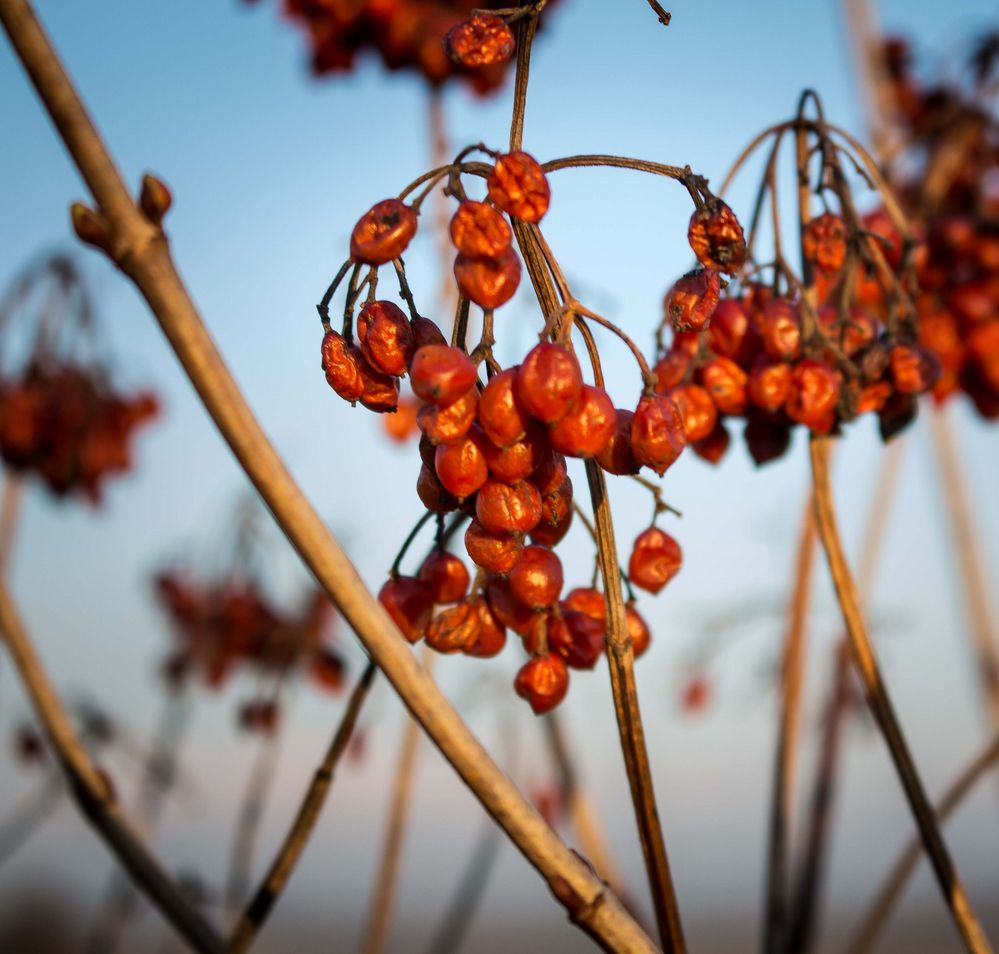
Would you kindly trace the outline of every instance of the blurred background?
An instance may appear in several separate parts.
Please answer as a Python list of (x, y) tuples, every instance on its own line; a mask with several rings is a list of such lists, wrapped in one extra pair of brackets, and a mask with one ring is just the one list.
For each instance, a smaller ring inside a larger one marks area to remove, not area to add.
[[(65, 4), (42, 0), (36, 6), (130, 184), (152, 170), (175, 192), (167, 227), (176, 262), (233, 372), (291, 470), (376, 589), (421, 508), (414, 492), (417, 446), (388, 441), (380, 420), (335, 398), (322, 377), (315, 305), (341, 261), (357, 216), (431, 166), (427, 85), (410, 73), (389, 74), (370, 56), (350, 74), (314, 79), (300, 33), (281, 20), (278, 3)], [(808, 475), (806, 443), (798, 433), (789, 455), (758, 470), (739, 439), (719, 468), (686, 453), (663, 481), (666, 498), (684, 514), (667, 525), (684, 547), (684, 570), (660, 597), (640, 600), (654, 640), (636, 669), (664, 829), (691, 951), (752, 951), (758, 943), (776, 709), (775, 674)], [(12, 589), (58, 687), (73, 701), (97, 701), (117, 733), (104, 758), (122, 798), (133, 799), (162, 706), (163, 666), (173, 640), (154, 598), (153, 575), (174, 560), (221, 566), (237, 525), (254, 506), (251, 492), (135, 292), (99, 255), (78, 253), (123, 386), (157, 391), (162, 418), (137, 439), (134, 472), (108, 487), (101, 508), (57, 501), (28, 483), (9, 575)], [(790, 116), (803, 86), (818, 90), (831, 120), (862, 136), (864, 125), (842, 11), (838, 3), (675, 3), (667, 30), (641, 0), (611, 4), (558, 0), (534, 48), (524, 147), (540, 158), (601, 151), (690, 166), (717, 186), (737, 153), (761, 128)], [(940, 793), (990, 738), (967, 638), (968, 622), (926, 421), (909, 430), (870, 614), (887, 681), (931, 796)], [(581, 299), (618, 322), (650, 351), (664, 290), (689, 267), (688, 196), (672, 182), (597, 169), (557, 173), (545, 232)], [(406, 717), (391, 691), (379, 681), (360, 722), (362, 741), (342, 765), (316, 834), (257, 947), (262, 951), (359, 950)], [(260, 691), (254, 676), (238, 673), (217, 692), (193, 685), (177, 784), (167, 795), (156, 845), (169, 868), (195, 874), (210, 896), (222, 892), (239, 806), (267, 742), (238, 726), (239, 707)], [(107, 894), (111, 857), (66, 799), (53, 799), (52, 811), (0, 867), (0, 951), (81, 951)], [(45, 251), (73, 249), (66, 207), (85, 192), (6, 43), (0, 45), (0, 289)], [(913, 829), (891, 762), (863, 712), (849, 722), (833, 842), (821, 950), (836, 950)], [(425, 950), (486, 825), (482, 810), (429, 744), (420, 748), (389, 950)], [(576, 675), (561, 714), (575, 761), (639, 913), (650, 914), (604, 664)], [(529, 794), (541, 795), (556, 782), (541, 725), (508, 687), (523, 656), (513, 643), (498, 659), (438, 658), (434, 673), (479, 735)], [(567, 923), (535, 872), (505, 843), (463, 946), (464, 951), (583, 951), (591, 942)], [(254, 881), (264, 870), (339, 719), (345, 697), (302, 684), (285, 693), (275, 770), (255, 846)], [(996, 3), (883, 0), (877, 7), (885, 32), (907, 35), (928, 66), (943, 72), (973, 36), (998, 25)], [(999, 937), (999, 789), (988, 779), (947, 827), (947, 839), (988, 930)], [(946, 411), (965, 471), (993, 594), (999, 575), (998, 437), (960, 397)], [(834, 477), (844, 536), (856, 556), (883, 448), (872, 421), (861, 418), (836, 456)], [(800, 790), (807, 795), (839, 624), (822, 566), (812, 610)], [(49, 786), (46, 766), (28, 767), (15, 754), (16, 733), (31, 713), (7, 660), (0, 661), (0, 820)], [(944, 952), (961, 949), (924, 863), (889, 927), (882, 950)], [(442, 101), (451, 151), (478, 140), (502, 149), (509, 124), (510, 83), (489, 99), (449, 86)], [(263, 513), (250, 522), (268, 593), (292, 607), (310, 584), (297, 559)], [(431, 228), (420, 229), (406, 262), (420, 310), (441, 323), (439, 250)], [(528, 350), (538, 324), (528, 282), (497, 316), (498, 359), (506, 366)], [(648, 523), (648, 495), (621, 480), (612, 487), (620, 550)], [(141, 904), (119, 950), (180, 950), (159, 916)], [(588, 582), (593, 552), (580, 526), (563, 552), (568, 581)], [(607, 341), (609, 390), (632, 401), (631, 356)], [(365, 661), (346, 625), (333, 621), (349, 685)], [(741, 175), (726, 198), (748, 218), (756, 169)], [(703, 704), (690, 704), (693, 678), (705, 687)]]

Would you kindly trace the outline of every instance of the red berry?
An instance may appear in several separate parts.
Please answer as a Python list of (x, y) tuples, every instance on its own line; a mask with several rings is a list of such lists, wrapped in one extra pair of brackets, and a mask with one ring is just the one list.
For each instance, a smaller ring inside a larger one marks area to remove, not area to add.
[(460, 500), (464, 499), (479, 490), (489, 477), (485, 457), (481, 449), (481, 439), (473, 429), (468, 435), (451, 444), (438, 446), (435, 453), (435, 470), (438, 478), (445, 489)]
[(457, 24), (448, 31), (444, 38), (444, 49), (447, 56), (454, 63), (467, 69), (472, 69), (502, 63), (510, 59), (514, 51), (516, 44), (513, 32), (504, 20), (494, 14), (478, 13)]
[(807, 426), (817, 433), (828, 433), (833, 427), (840, 388), (840, 378), (836, 371), (823, 363), (810, 359), (804, 359), (793, 368), (790, 387), (785, 407), (786, 412), (791, 419)]
[(337, 332), (329, 332), (324, 337), (322, 343), (322, 365), (328, 383), (339, 396), (348, 401), (353, 402), (359, 399), (365, 388), (358, 359), (359, 353)]
[(445, 345), (425, 345), (415, 352), (410, 369), (410, 382), (414, 392), (426, 402), (441, 405), (451, 404), (473, 387), (477, 377), (475, 365), (461, 349)]
[(676, 540), (655, 526), (644, 531), (635, 539), (629, 562), (628, 574), (632, 584), (655, 594), (661, 591), (680, 569), (682, 564), (682, 551)]
[(461, 202), (450, 224), (450, 236), (459, 253), (471, 259), (495, 259), (511, 248), (512, 234), (510, 227), (500, 212), (486, 203), (469, 200)]
[(353, 230), (350, 243), (351, 256), (356, 262), (376, 266), (381, 265), (398, 258), (409, 244), (417, 228), (417, 217), (415, 212), (398, 199), (387, 199), (375, 205), (359, 219)]
[(666, 396), (643, 397), (638, 403), (632, 421), (632, 448), (636, 461), (643, 466), (648, 466), (661, 476), (680, 455), (686, 443), (683, 420), (677, 405)]
[(433, 607), (433, 599), (429, 588), (415, 577), (399, 576), (386, 581), (379, 592), (378, 599), (409, 642), (415, 643), (423, 636), (430, 621)]
[(499, 447), (505, 447), (522, 440), (525, 435), (529, 421), (529, 413), (522, 405), (516, 391), (516, 383), (518, 367), (511, 367), (495, 375), (488, 381), (479, 398), (479, 422), (488, 438)]
[(742, 228), (732, 210), (722, 201), (715, 199), (692, 213), (688, 229), (688, 240), (699, 262), (706, 267), (730, 274), (738, 271), (746, 261), (747, 249)]
[(717, 409), (709, 393), (702, 387), (692, 384), (687, 384), (671, 389), (667, 395), (675, 404), (679, 410), (682, 419), (687, 442), (694, 443), (707, 437), (713, 430), (717, 422)]
[(690, 272), (679, 279), (669, 290), (664, 300), (664, 317), (676, 331), (698, 331), (704, 328), (711, 319), (719, 300), (720, 283), (718, 273), (710, 269), (701, 269)]
[(821, 272), (830, 275), (838, 271), (844, 263), (847, 250), (847, 232), (845, 223), (840, 216), (828, 212), (811, 220), (806, 227), (802, 239), (802, 248), (805, 259), (810, 262)]
[(542, 342), (533, 348), (525, 358), (517, 373), (516, 392), (522, 404), (532, 415), (545, 423), (554, 424), (569, 412), (576, 404), (581, 394), (583, 385), (581, 369), (575, 355), (565, 347), (556, 343)]
[(467, 592), (470, 580), (468, 571), (463, 561), (456, 556), (443, 550), (435, 550), (430, 553), (421, 566), (418, 576), (419, 580), (427, 586), (435, 604), (445, 604), (455, 602), (463, 598)]
[(553, 709), (563, 700), (567, 692), (569, 679), (567, 668), (561, 657), (550, 653), (545, 655), (537, 656), (528, 661), (517, 673), (514, 684), (516, 693), (529, 702), (535, 714), (540, 715)]
[(534, 609), (541, 609), (550, 606), (558, 600), (563, 584), (563, 572), (561, 562), (553, 551), (543, 546), (532, 545), (524, 548), (520, 558), (511, 571), (509, 577), (510, 592), (522, 603)]
[(523, 547), (523, 535), (511, 533), (494, 533), (485, 529), (477, 520), (473, 520), (467, 529), (464, 538), (467, 553), (476, 566), (493, 573), (502, 574), (508, 573), (516, 563)]
[(539, 222), (547, 211), (550, 200), (550, 188), (542, 168), (536, 160), (526, 152), (516, 151), (498, 157), (487, 181), (489, 197), (503, 211), (524, 221), (534, 223)]
[(529, 532), (537, 525), (541, 517), (541, 496), (534, 484), (526, 480), (521, 480), (513, 484), (488, 479), (480, 489), (476, 499), (476, 519), (486, 530), (494, 533)]
[(565, 608), (564, 603), (561, 612), (552, 616), (548, 624), (548, 642), (550, 649), (563, 658), (569, 667), (580, 669), (592, 669), (604, 654), (604, 626), (602, 620), (597, 620), (581, 612)]
[(724, 357), (717, 357), (703, 365), (700, 370), (700, 377), (704, 387), (719, 411), (729, 415), (740, 415), (744, 413), (748, 402), (747, 375), (735, 361)]
[(606, 472), (617, 475), (629, 475), (638, 473), (640, 468), (632, 452), (631, 436), (633, 412), (622, 409), (615, 409), (615, 428), (610, 440), (596, 457), (598, 463)]
[(375, 301), (364, 306), (358, 316), (357, 331), (362, 353), (375, 369), (385, 374), (399, 376), (404, 375), (413, 352), (413, 334), (410, 324), (401, 310), (390, 301)]
[(500, 307), (512, 298), (519, 285), (521, 273), (520, 261), (516, 253), (511, 247), (497, 256), (489, 258), (471, 258), (459, 253), (454, 263), (454, 273), (460, 293), (484, 309), (492, 309)]
[(421, 407), (416, 417), (419, 428), (433, 445), (454, 443), (466, 435), (475, 421), (478, 402), (478, 390), (473, 386), (466, 393), (448, 405), (426, 404)]

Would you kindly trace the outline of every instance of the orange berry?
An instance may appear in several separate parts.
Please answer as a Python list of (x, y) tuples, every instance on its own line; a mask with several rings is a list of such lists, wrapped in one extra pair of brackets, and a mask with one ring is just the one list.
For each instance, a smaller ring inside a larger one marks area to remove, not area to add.
[(359, 362), (360, 353), (339, 334), (335, 332), (329, 332), (324, 337), (322, 343), (322, 367), (325, 372), (327, 382), (340, 397), (353, 403), (360, 398), (364, 390), (364, 383)]
[(508, 248), (495, 258), (471, 258), (461, 254), (456, 257), (454, 264), (454, 273), (460, 293), (484, 309), (498, 308), (512, 298), (519, 286), (521, 271), (520, 259), (512, 248)]
[(682, 563), (682, 551), (677, 541), (668, 534), (656, 527), (650, 527), (637, 536), (634, 542), (629, 562), (628, 574), (632, 584), (654, 594), (660, 592), (663, 588), (680, 570)]
[(475, 365), (461, 349), (445, 345), (426, 345), (415, 351), (410, 369), (410, 383), (415, 393), (427, 402), (440, 405), (450, 405), (474, 386), (477, 375)]
[(519, 670), (515, 678), (514, 687), (517, 694), (529, 702), (535, 714), (539, 715), (554, 709), (564, 698), (568, 689), (569, 677), (567, 668), (561, 657), (548, 653), (531, 659)]
[(688, 240), (699, 262), (707, 268), (731, 274), (736, 272), (745, 264), (747, 249), (742, 227), (732, 210), (721, 200), (714, 199), (693, 213), (688, 228)]
[(450, 224), (450, 235), (453, 243), (459, 253), (470, 259), (497, 258), (511, 247), (512, 231), (500, 212), (487, 203), (470, 200), (461, 202)]
[(523, 547), (523, 535), (511, 533), (496, 533), (486, 530), (477, 520), (473, 520), (465, 531), (464, 540), (466, 551), (475, 565), (487, 571), (499, 574), (508, 573), (516, 563)]
[(516, 391), (516, 383), (518, 367), (512, 367), (498, 373), (489, 380), (479, 398), (479, 422), (487, 437), (498, 447), (505, 447), (522, 440), (526, 433), (530, 415), (521, 403)]
[(399, 376), (404, 375), (413, 352), (413, 333), (409, 322), (403, 312), (390, 301), (376, 301), (366, 304), (360, 311), (357, 321), (357, 331), (362, 353), (375, 369), (385, 374)]
[(477, 597), (471, 602), (478, 614), (478, 623), (474, 630), (474, 637), (470, 643), (465, 645), (463, 652), (467, 655), (480, 658), (485, 658), (495, 656), (504, 648), (506, 641), (506, 629), (493, 612), (486, 600), (481, 597)]
[(613, 437), (617, 421), (613, 403), (603, 388), (584, 384), (579, 398), (574, 407), (549, 429), (549, 441), (554, 449), (569, 456), (584, 458), (594, 457), (604, 449)]
[(426, 585), (431, 594), (435, 604), (453, 603), (463, 598), (467, 592), (470, 580), (468, 571), (463, 561), (453, 554), (442, 550), (435, 550), (430, 553), (421, 566), (418, 575), (419, 580)]
[(747, 381), (747, 393), (750, 400), (755, 406), (772, 413), (783, 407), (789, 393), (791, 380), (791, 366), (781, 362), (775, 362), (762, 355), (754, 363)]
[(441, 483), (433, 467), (423, 464), (417, 481), (417, 493), (421, 501), (427, 509), (435, 513), (446, 513), (457, 509), (459, 502)]
[(686, 384), (671, 389), (667, 395), (675, 404), (679, 410), (682, 419), (687, 442), (694, 443), (707, 437), (713, 430), (717, 422), (717, 409), (709, 393), (702, 387), (692, 384)]
[(414, 643), (422, 638), (430, 621), (433, 607), (433, 599), (429, 588), (415, 577), (398, 576), (387, 580), (379, 592), (378, 599), (409, 642)]
[(447, 609), (435, 616), (428, 626), (426, 632), (426, 644), (438, 652), (448, 654), (462, 651), (474, 642), (481, 622), (477, 607), (470, 601), (463, 601), (455, 606)]
[(516, 151), (498, 157), (487, 181), (489, 197), (503, 211), (526, 222), (536, 223), (542, 219), (548, 209), (550, 200), (550, 188), (542, 168), (536, 160), (526, 152)]
[(473, 430), (469, 434), (450, 444), (438, 446), (435, 453), (435, 471), (443, 487), (460, 501), (479, 490), (488, 480), (488, 471), (486, 462), (477, 433)]
[(387, 199), (375, 205), (359, 219), (352, 232), (350, 244), (351, 257), (357, 262), (375, 266), (381, 265), (399, 257), (408, 245), (415, 233), (417, 226), (417, 217), (415, 212), (398, 199)]
[(669, 322), (676, 331), (698, 331), (704, 328), (710, 320), (719, 302), (720, 280), (717, 272), (710, 269), (700, 269), (688, 273), (677, 280), (667, 293), (664, 300), (664, 320)]
[(566, 608), (563, 603), (560, 612), (554, 613), (548, 623), (548, 642), (550, 649), (563, 658), (569, 667), (580, 669), (592, 669), (604, 654), (604, 628), (603, 623), (581, 612)]
[(561, 562), (556, 554), (546, 547), (535, 545), (525, 547), (518, 561), (509, 574), (510, 591), (517, 600), (535, 610), (549, 607), (557, 601), (563, 585), (563, 571)]
[(840, 388), (840, 378), (836, 371), (823, 363), (810, 359), (804, 359), (793, 367), (785, 409), (791, 419), (807, 426), (817, 433), (828, 433), (833, 427)]
[(514, 34), (504, 20), (494, 14), (478, 13), (457, 24), (448, 31), (444, 38), (444, 49), (448, 58), (457, 65), (470, 69), (502, 63), (510, 59), (516, 46)]
[(597, 462), (606, 472), (617, 475), (627, 475), (636, 474), (640, 469), (632, 450), (631, 435), (633, 412), (622, 409), (615, 409), (615, 428), (610, 440), (596, 456)]
[(682, 416), (676, 404), (666, 396), (642, 397), (637, 406), (632, 421), (632, 448), (635, 459), (641, 466), (648, 466), (661, 476), (679, 456), (686, 444), (686, 438)]
[(802, 238), (802, 248), (805, 259), (810, 262), (821, 272), (830, 275), (838, 271), (844, 263), (847, 250), (847, 232), (845, 223), (841, 217), (833, 213), (826, 212), (810, 221), (805, 228)]
[(545, 423), (554, 424), (564, 416), (576, 405), (582, 390), (582, 373), (577, 359), (569, 349), (561, 345), (542, 341), (527, 354), (517, 374), (516, 392), (523, 406), (535, 417)]
[(466, 435), (475, 421), (478, 402), (478, 390), (473, 386), (466, 393), (448, 405), (426, 404), (421, 407), (416, 418), (419, 428), (434, 445), (454, 443)]
[(798, 305), (785, 298), (768, 300), (763, 308), (762, 339), (765, 350), (770, 357), (776, 360), (796, 360), (801, 352), (801, 328)]
[(735, 361), (724, 357), (716, 357), (702, 366), (699, 373), (704, 387), (719, 411), (724, 414), (739, 415), (744, 413), (748, 402), (747, 383), (747, 375)]
[(533, 483), (522, 479), (511, 485), (495, 480), (487, 480), (477, 494), (475, 509), (476, 519), (486, 530), (494, 533), (529, 532), (540, 522), (542, 508), (541, 496)]

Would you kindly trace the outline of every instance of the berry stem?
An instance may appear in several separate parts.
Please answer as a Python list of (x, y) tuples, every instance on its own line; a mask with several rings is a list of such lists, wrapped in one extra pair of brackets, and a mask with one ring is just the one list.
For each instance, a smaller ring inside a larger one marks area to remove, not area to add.
[(860, 606), (860, 599), (845, 557), (836, 522), (828, 472), (829, 438), (812, 434), (809, 442), (813, 480), (813, 488), (817, 523), (847, 631), (854, 664), (863, 682), (868, 705), (885, 739), (946, 903), (968, 951), (979, 954), (992, 950), (975, 914), (943, 839), (882, 679)]
[[(425, 511), (405, 539), (400, 548), (389, 570), (389, 577), (396, 578), (399, 574), (401, 563), (412, 544), (424, 526), (432, 519), (437, 516), (433, 511)], [(441, 536), (438, 532), (437, 541), (439, 542)]]
[(510, 132), (510, 152), (522, 150), (527, 91), (529, 76), (531, 50), (538, 23), (539, 12), (533, 10), (519, 20), (517, 42), (517, 56), (512, 116)]

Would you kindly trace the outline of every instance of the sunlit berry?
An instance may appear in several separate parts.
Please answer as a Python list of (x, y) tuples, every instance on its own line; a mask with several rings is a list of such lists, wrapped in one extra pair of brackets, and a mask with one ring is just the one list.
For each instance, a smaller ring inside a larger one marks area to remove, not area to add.
[(699, 331), (707, 325), (715, 310), (719, 300), (720, 283), (718, 273), (711, 269), (698, 269), (683, 276), (669, 289), (664, 300), (664, 317), (676, 331)]
[(390, 301), (376, 301), (366, 304), (361, 310), (357, 319), (357, 331), (362, 353), (375, 369), (385, 374), (399, 376), (404, 375), (413, 352), (413, 333), (409, 322), (403, 312)]
[(444, 49), (447, 56), (454, 63), (467, 69), (472, 69), (506, 62), (513, 54), (516, 44), (513, 32), (503, 19), (491, 13), (477, 13), (452, 27), (444, 37)]
[(354, 348), (337, 332), (329, 332), (324, 337), (322, 343), (322, 365), (328, 383), (338, 395), (345, 400), (353, 402), (359, 399), (365, 388), (358, 359), (360, 353)]
[(418, 579), (427, 586), (435, 604), (445, 604), (458, 601), (466, 595), (470, 580), (468, 571), (463, 561), (449, 552), (435, 549), (427, 556), (419, 570)]
[(530, 532), (541, 519), (541, 496), (534, 484), (524, 479), (510, 485), (494, 480), (487, 480), (480, 489), (476, 499), (476, 518), (483, 528), (493, 533)]
[(896, 391), (901, 394), (919, 394), (930, 389), (936, 382), (940, 372), (939, 362), (931, 352), (917, 344), (903, 344), (896, 344), (891, 350), (890, 361), (891, 375)]
[(417, 418), (419, 406), (417, 402), (409, 397), (401, 397), (394, 412), (386, 413), (382, 419), (385, 432), (393, 441), (404, 445), (418, 431)]
[(523, 665), (516, 675), (514, 686), (517, 695), (528, 701), (535, 714), (539, 715), (554, 709), (564, 698), (568, 690), (569, 676), (565, 663), (560, 656), (549, 653), (544, 655), (536, 656)]
[(381, 413), (387, 413), (395, 411), (399, 397), (399, 379), (381, 372), (372, 367), (363, 356), (359, 354), (358, 363), (363, 387), (359, 402), (367, 409)]
[(503, 448), (499, 448), (490, 441), (483, 441), (482, 446), (490, 473), (493, 478), (506, 483), (512, 483), (530, 477), (548, 450), (547, 440), (540, 424), (532, 421), (522, 440), (518, 441)]
[(433, 597), (428, 587), (415, 577), (397, 576), (386, 581), (379, 592), (378, 599), (409, 642), (415, 643), (423, 636), (430, 621), (433, 608)]
[(426, 345), (415, 351), (410, 369), (410, 382), (414, 392), (426, 402), (441, 405), (450, 404), (466, 393), (476, 382), (476, 368), (468, 356), (461, 349), (445, 345)]
[(477, 520), (473, 520), (466, 530), (464, 537), (466, 552), (475, 565), (485, 570), (499, 574), (506, 574), (513, 568), (520, 556), (523, 546), (523, 538), (521, 534), (509, 533), (496, 533), (486, 530)]
[(417, 216), (413, 210), (398, 199), (387, 199), (378, 203), (360, 218), (352, 231), (350, 243), (351, 256), (356, 262), (376, 266), (381, 265), (399, 257), (409, 244), (417, 228)]
[(434, 445), (453, 443), (467, 435), (476, 418), (478, 402), (478, 390), (473, 386), (463, 395), (447, 405), (426, 404), (421, 407), (416, 418), (419, 428)]
[(761, 354), (753, 364), (747, 382), (747, 391), (749, 399), (756, 407), (769, 412), (775, 412), (784, 406), (789, 392), (791, 381), (791, 366), (782, 362), (776, 362)]
[(467, 655), (480, 658), (486, 658), (495, 656), (504, 648), (506, 641), (506, 629), (492, 610), (488, 602), (483, 597), (477, 597), (470, 602), (478, 614), (478, 621), (473, 630), (474, 635), (471, 641), (463, 647), (463, 652)]
[(632, 421), (632, 449), (636, 460), (640, 465), (649, 467), (661, 476), (680, 455), (686, 443), (683, 420), (677, 405), (666, 396), (642, 397), (637, 406)]
[(516, 391), (522, 405), (535, 417), (545, 423), (554, 424), (569, 412), (579, 399), (583, 385), (581, 369), (575, 355), (567, 347), (549, 342), (541, 342), (530, 351), (517, 372)]
[(456, 257), (454, 264), (454, 273), (460, 293), (480, 307), (490, 309), (499, 307), (511, 299), (519, 286), (521, 271), (520, 259), (511, 247), (493, 258), (471, 258), (461, 254)]
[(546, 547), (535, 545), (525, 547), (517, 563), (510, 572), (509, 579), (510, 590), (514, 597), (525, 605), (535, 609), (541, 609), (550, 606), (558, 600), (563, 584), (563, 572), (561, 562), (556, 554)]
[(423, 463), (417, 481), (417, 493), (424, 506), (429, 510), (435, 513), (446, 513), (455, 510), (458, 506), (459, 502), (456, 497), (447, 490), (440, 481), (433, 467)]
[(481, 619), (477, 607), (470, 601), (464, 601), (437, 614), (428, 625), (425, 636), (426, 644), (436, 651), (447, 654), (459, 652), (473, 643), (476, 637), (476, 631), (481, 624)]
[(647, 650), (651, 641), (651, 632), (646, 622), (639, 612), (634, 608), (633, 604), (629, 602), (625, 607), (626, 631), (632, 642), (633, 655), (637, 658), (644, 654)]
[(747, 309), (742, 302), (729, 298), (719, 300), (707, 331), (707, 341), (710, 348), (717, 356), (732, 359), (742, 366), (747, 367), (760, 348), (759, 335), (751, 320)]
[(714, 199), (692, 213), (688, 228), (688, 241), (698, 260), (704, 267), (731, 274), (736, 272), (745, 264), (747, 249), (742, 227), (732, 210), (721, 200)]
[(477, 491), (483, 486), (488, 478), (488, 470), (485, 458), (481, 448), (481, 440), (473, 430), (468, 435), (450, 444), (438, 446), (435, 453), (435, 471), (443, 487), (461, 501)]
[(562, 602), (563, 608), (578, 611), (603, 624), (606, 620), (606, 605), (604, 595), (598, 590), (588, 587), (579, 587), (570, 591)]
[(567, 476), (558, 489), (542, 496), (542, 514), (539, 522), (530, 533), (531, 538), (534, 543), (549, 547), (557, 545), (564, 537), (570, 528), (573, 517), (573, 488), (572, 481)]
[(804, 359), (793, 367), (788, 395), (785, 405), (786, 412), (791, 419), (803, 424), (818, 433), (828, 433), (833, 427), (840, 388), (840, 378), (836, 371), (824, 363), (810, 359)]
[(640, 468), (632, 450), (631, 436), (633, 412), (623, 409), (615, 409), (615, 427), (610, 439), (603, 449), (596, 456), (597, 462), (606, 472), (616, 475), (629, 475), (638, 473)]
[(525, 435), (530, 418), (528, 412), (517, 395), (516, 384), (518, 366), (506, 369), (496, 374), (488, 381), (479, 398), (479, 422), (487, 437), (498, 447), (504, 447), (522, 440)]
[(661, 591), (666, 584), (679, 572), (682, 564), (682, 550), (675, 539), (657, 527), (651, 527), (638, 535), (634, 542), (629, 560), (628, 575), (632, 584), (655, 594)]
[(687, 443), (693, 443), (707, 437), (714, 428), (717, 421), (717, 408), (709, 393), (702, 387), (692, 384), (685, 384), (671, 389), (667, 395), (680, 411)]
[(461, 202), (450, 224), (450, 234), (452, 241), (458, 252), (470, 259), (497, 258), (511, 248), (512, 232), (507, 222), (499, 211), (489, 204), (472, 200), (466, 200)]
[(696, 455), (711, 464), (717, 464), (725, 454), (730, 444), (730, 434), (720, 419), (710, 434), (691, 445)]
[(769, 356), (774, 359), (787, 361), (796, 360), (801, 352), (801, 327), (798, 305), (785, 298), (778, 298), (767, 301), (763, 309), (762, 338), (764, 348)]
[(565, 456), (555, 451), (550, 449), (542, 455), (542, 457), (538, 465), (530, 478), (543, 496), (556, 491), (561, 487), (567, 476), (567, 466)]
[(584, 384), (576, 404), (550, 428), (548, 435), (552, 448), (566, 455), (583, 458), (594, 457), (605, 448), (613, 436), (617, 421), (613, 403), (603, 388)]
[(810, 262), (820, 271), (830, 275), (838, 271), (844, 263), (847, 249), (847, 232), (845, 223), (840, 216), (829, 211), (809, 221), (802, 235), (802, 248), (805, 259)]
[(747, 375), (735, 361), (724, 357), (716, 357), (702, 366), (699, 373), (703, 386), (720, 412), (730, 415), (740, 415), (744, 413), (748, 402)]
[(488, 195), (497, 207), (509, 214), (526, 222), (538, 223), (548, 210), (550, 199), (550, 188), (543, 169), (537, 161), (526, 152), (516, 151), (498, 157), (487, 181)]

